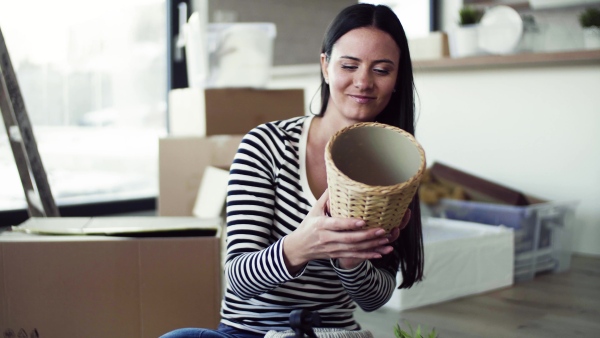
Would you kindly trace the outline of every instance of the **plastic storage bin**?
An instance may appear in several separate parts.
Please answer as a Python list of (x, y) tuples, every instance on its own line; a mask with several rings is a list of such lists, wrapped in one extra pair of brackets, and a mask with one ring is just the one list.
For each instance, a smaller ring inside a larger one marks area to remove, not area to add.
[(439, 204), (432, 209), (433, 214), (438, 217), (508, 227), (514, 229), (515, 247), (515, 253), (514, 276), (515, 282), (533, 279), (538, 272), (561, 272), (569, 269), (572, 251), (572, 232), (574, 213), (578, 202), (542, 203), (525, 206), (513, 206), (460, 200), (442, 199)]

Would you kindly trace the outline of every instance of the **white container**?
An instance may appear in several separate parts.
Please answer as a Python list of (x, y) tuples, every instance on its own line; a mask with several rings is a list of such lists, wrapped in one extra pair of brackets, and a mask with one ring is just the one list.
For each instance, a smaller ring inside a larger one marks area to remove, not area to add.
[(472, 56), (481, 54), (478, 42), (478, 34), (479, 24), (474, 24), (472, 25), (467, 25), (455, 27), (454, 29), (449, 32), (449, 44), (451, 57), (456, 58)]
[(273, 60), (273, 46), (276, 35), (276, 26), (272, 23), (217, 23), (208, 25), (208, 44), (210, 67), (210, 76), (207, 87), (217, 88), (240, 87), (265, 88), (270, 78), (270, 72)]
[(600, 28), (598, 27), (588, 27), (590, 28), (585, 28), (583, 29), (583, 33), (584, 45), (585, 49), (599, 49), (600, 47)]
[(517, 206), (469, 201), (442, 199), (434, 211), (435, 216), (464, 221), (498, 226), (500, 225), (514, 229), (515, 235), (515, 269), (514, 274), (515, 282), (527, 281), (533, 279), (538, 272), (552, 272), (556, 273), (566, 271), (570, 268), (570, 264), (572, 253), (572, 233), (574, 225), (574, 215), (578, 202), (575, 201), (533, 204), (528, 206)]
[(445, 219), (423, 217), (424, 265), (424, 280), (407, 289), (395, 290), (390, 300), (383, 306), (398, 311), (407, 310), (489, 291), (513, 285), (514, 242), (512, 229), (504, 227), (493, 227), (488, 225)]
[(186, 27), (186, 52), (188, 72), (189, 87), (196, 88), (253, 88), (264, 89), (270, 79), (270, 73), (273, 61), (273, 46), (276, 35), (276, 27), (274, 23), (265, 22), (249, 23), (217, 23), (207, 24), (206, 9), (191, 15)]

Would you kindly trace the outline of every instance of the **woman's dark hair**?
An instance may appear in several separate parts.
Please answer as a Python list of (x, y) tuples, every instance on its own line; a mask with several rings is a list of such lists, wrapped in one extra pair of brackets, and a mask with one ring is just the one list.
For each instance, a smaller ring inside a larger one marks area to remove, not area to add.
[[(396, 14), (388, 7), (384, 5), (356, 4), (343, 9), (330, 24), (324, 37), (321, 51), (329, 59), (334, 45), (338, 39), (351, 30), (363, 27), (374, 27), (389, 34), (399, 47), (400, 55), (398, 74), (395, 86), (395, 91), (388, 104), (380, 114), (376, 117), (375, 121), (398, 127), (414, 135), (414, 117), (415, 113), (414, 98), (414, 84), (412, 66), (406, 34)], [(398, 288), (410, 288), (414, 283), (422, 280), (424, 258), (419, 198), (416, 194), (409, 207), (411, 214), (410, 222), (402, 231), (399, 239), (394, 242), (394, 252), (380, 259), (372, 261), (375, 266), (387, 269), (395, 276), (400, 267), (402, 274), (402, 282)], [(321, 109), (318, 115), (322, 117), (326, 110), (330, 95), (330, 90), (321, 71)]]

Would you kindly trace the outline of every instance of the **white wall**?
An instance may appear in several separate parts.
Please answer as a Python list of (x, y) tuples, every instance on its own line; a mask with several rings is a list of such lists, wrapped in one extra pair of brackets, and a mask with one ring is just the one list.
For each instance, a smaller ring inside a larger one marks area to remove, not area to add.
[(438, 161), (550, 201), (580, 200), (576, 214), (577, 223), (574, 234), (574, 252), (600, 255), (600, 94), (600, 64), (586, 66), (489, 69), (426, 72), (417, 70), (415, 80), (420, 102), (419, 117), (416, 134), (427, 153), (428, 163)]
[[(557, 202), (578, 200), (573, 248), (575, 252), (600, 256), (600, 94), (600, 65), (586, 65), (467, 70), (425, 71), (416, 70), (415, 77), (418, 96), (418, 117), (416, 135), (426, 151), (428, 164), (439, 161), (478, 176), (544, 199)], [(313, 95), (317, 91), (319, 82), (318, 65), (275, 69), (270, 88), (305, 87), (307, 111)], [(318, 95), (313, 101), (313, 111), (319, 107)]]

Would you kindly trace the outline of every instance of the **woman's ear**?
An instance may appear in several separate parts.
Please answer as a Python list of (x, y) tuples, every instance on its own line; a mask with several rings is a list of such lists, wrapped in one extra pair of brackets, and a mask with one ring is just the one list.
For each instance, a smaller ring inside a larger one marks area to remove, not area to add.
[(324, 79), (327, 84), (329, 84), (329, 80), (328, 69), (329, 62), (326, 54), (325, 53), (321, 53), (320, 58), (321, 69)]

